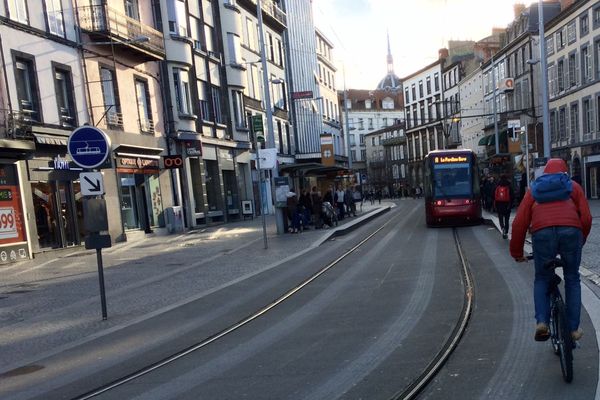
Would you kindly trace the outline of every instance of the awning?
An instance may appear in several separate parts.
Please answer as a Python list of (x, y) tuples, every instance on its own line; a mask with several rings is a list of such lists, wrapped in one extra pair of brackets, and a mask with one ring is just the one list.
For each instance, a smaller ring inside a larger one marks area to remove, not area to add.
[(68, 137), (43, 134), (37, 133), (33, 133), (34, 136), (37, 143), (46, 145), (67, 146)]
[[(495, 145), (495, 134), (493, 134), (483, 137), (479, 140), (478, 145), (483, 146), (490, 146)], [(507, 131), (500, 131), (498, 137), (499, 135), (499, 143), (504, 143), (507, 139)]]

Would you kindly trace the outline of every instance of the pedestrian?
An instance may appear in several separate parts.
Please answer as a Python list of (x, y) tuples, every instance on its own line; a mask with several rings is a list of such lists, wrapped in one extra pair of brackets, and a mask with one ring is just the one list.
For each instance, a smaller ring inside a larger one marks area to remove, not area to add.
[(360, 203), (360, 210), (362, 213), (362, 195), (360, 191), (358, 190), (357, 186), (354, 186), (352, 194), (353, 200), (353, 211), (354, 215), (356, 215), (357, 203)]
[(300, 230), (300, 215), (298, 209), (298, 200), (296, 194), (293, 190), (289, 190), (291, 191), (287, 193), (287, 201), (286, 201), (288, 213), (288, 219), (290, 220), (290, 224), (289, 233), (298, 233)]
[(343, 220), (345, 215), (345, 210), (344, 205), (345, 203), (344, 198), (345, 192), (341, 186), (338, 186), (338, 188), (334, 195), (334, 200), (338, 209), (339, 217), (340, 220)]
[(346, 190), (344, 194), (344, 201), (346, 209), (348, 216), (356, 216), (356, 209), (354, 205), (354, 199), (352, 190), (350, 186), (347, 186)]
[(370, 204), (373, 205), (375, 200), (375, 194), (372, 188), (371, 190), (370, 188), (369, 192), (369, 196)]
[(331, 204), (333, 206), (335, 205), (334, 200), (332, 187), (330, 186), (326, 193), (325, 194), (322, 200), (324, 201), (322, 202), (327, 202)]
[(318, 190), (316, 186), (313, 186), (311, 193), (312, 213), (313, 223), (316, 229), (320, 229), (323, 224), (321, 215), (322, 209), (322, 203), (321, 194)]
[(299, 200), (299, 203), (302, 220), (302, 226), (306, 229), (312, 220), (311, 216), (312, 212), (312, 203), (311, 196), (307, 190), (303, 190)]
[(494, 206), (497, 212), (502, 235), (505, 240), (508, 236), (510, 215), (511, 213), (512, 203), (514, 196), (510, 181), (507, 179), (506, 175), (502, 175), (498, 185), (495, 190), (494, 201)]
[(512, 236), (510, 242), (510, 254), (518, 263), (527, 261), (523, 253), (525, 237), (528, 230), (532, 233), (532, 242), (535, 267), (534, 298), (536, 326), (534, 340), (543, 342), (549, 338), (550, 302), (548, 288), (555, 272), (547, 269), (545, 265), (559, 254), (564, 264), (563, 269), (567, 323), (572, 339), (576, 341), (580, 339), (583, 333), (580, 328), (581, 292), (579, 269), (582, 247), (585, 243), (591, 228), (592, 220), (588, 202), (580, 185), (569, 178), (566, 164), (562, 159), (552, 158), (547, 163), (543, 173), (531, 185), (519, 207), (512, 225)]
[(382, 191), (380, 189), (376, 191), (376, 197), (378, 201), (379, 204), (381, 204), (382, 195)]
[(487, 211), (493, 211), (493, 200), (495, 188), (494, 176), (489, 176), (486, 181), (484, 186), (484, 190), (485, 202), (487, 207), (486, 208)]

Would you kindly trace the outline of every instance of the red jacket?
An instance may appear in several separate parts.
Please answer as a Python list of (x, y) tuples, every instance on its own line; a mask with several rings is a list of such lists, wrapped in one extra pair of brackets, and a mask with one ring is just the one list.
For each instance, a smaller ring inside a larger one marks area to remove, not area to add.
[[(510, 253), (513, 258), (518, 258), (523, 256), (523, 247), (528, 227), (532, 233), (544, 228), (555, 226), (567, 226), (581, 228), (584, 238), (584, 244), (591, 229), (592, 219), (588, 203), (581, 186), (575, 182), (572, 182), (572, 191), (570, 196), (567, 200), (559, 201), (553, 201), (545, 203), (537, 203), (528, 189), (519, 207), (514, 221), (512, 225), (512, 236), (510, 242)], [(556, 172), (551, 169), (545, 173), (551, 173)]]

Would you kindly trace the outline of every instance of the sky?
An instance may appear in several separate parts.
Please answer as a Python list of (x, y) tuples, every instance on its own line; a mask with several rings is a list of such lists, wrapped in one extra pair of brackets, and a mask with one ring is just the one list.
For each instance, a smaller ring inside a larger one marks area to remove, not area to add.
[(538, 2), (531, 0), (331, 0), (312, 0), (315, 24), (334, 45), (333, 57), (338, 69), (336, 80), (337, 89), (344, 89), (344, 72), (347, 89), (374, 89), (387, 72), (387, 31), (389, 33), (395, 73), (401, 78), (419, 70), (436, 60), (440, 48), (447, 47), (448, 40), (479, 40), (491, 35), (492, 27), (504, 28), (514, 20), (513, 5), (518, 2), (528, 5)]

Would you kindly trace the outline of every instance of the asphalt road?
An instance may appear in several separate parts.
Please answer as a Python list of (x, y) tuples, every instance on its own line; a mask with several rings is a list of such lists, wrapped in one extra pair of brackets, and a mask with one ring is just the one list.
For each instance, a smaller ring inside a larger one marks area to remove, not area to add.
[[(387, 224), (372, 240), (276, 308), (229, 335), (176, 362), (96, 398), (103, 399), (376, 399), (388, 399), (411, 382), (442, 346), (458, 319), (463, 303), (463, 287), (451, 229), (426, 229), (421, 202), (405, 201), (395, 209), (347, 235), (328, 242), (302, 256), (134, 324), (41, 360), (46, 370), (10, 381), (9, 399), (68, 399), (140, 368), (206, 338), (236, 322), (283, 294), (355, 245), (377, 227)], [(475, 279), (475, 308), (466, 333), (453, 356), (420, 398), (461, 399), (593, 398), (598, 377), (598, 352), (589, 318), (583, 315), (583, 328), (587, 335), (583, 348), (576, 351), (574, 384), (563, 384), (558, 361), (547, 344), (533, 342), (532, 268), (514, 265), (506, 250), (507, 243), (486, 226), (461, 228), (458, 232)]]

